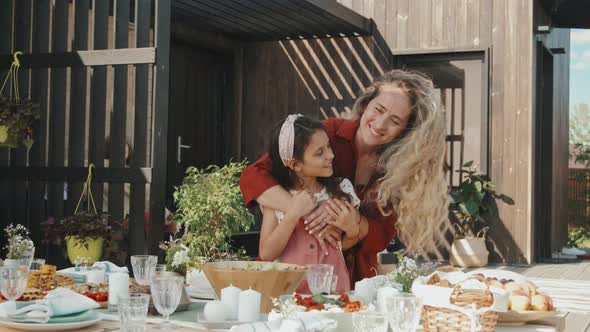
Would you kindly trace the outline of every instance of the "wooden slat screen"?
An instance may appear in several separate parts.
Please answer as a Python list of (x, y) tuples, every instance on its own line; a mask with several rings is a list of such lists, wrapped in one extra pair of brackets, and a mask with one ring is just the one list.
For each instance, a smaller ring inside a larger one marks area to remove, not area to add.
[[(114, 1), (90, 0), (3, 0), (0, 4), (0, 75), (5, 77), (15, 51), (23, 51), (19, 80), (22, 97), (30, 97), (40, 104), (41, 115), (33, 146), (28, 155), (25, 147), (0, 149), (0, 227), (12, 222), (28, 225), (39, 256), (57, 260), (60, 253), (41, 245), (43, 235), (38, 224), (50, 217), (59, 218), (73, 213), (90, 163), (95, 165), (95, 180), (92, 190), (98, 210), (104, 209), (119, 221), (128, 215), (130, 234), (128, 244), (130, 253), (145, 253), (149, 247), (155, 249), (163, 233), (152, 237), (153, 244), (148, 246), (144, 230), (144, 215), (148, 206), (161, 210), (162, 219), (152, 223), (156, 228), (163, 227), (164, 189), (153, 195), (153, 184), (160, 187), (165, 178), (152, 181), (153, 163), (151, 154), (165, 153), (165, 145), (152, 147), (152, 118), (159, 118), (164, 125), (157, 126), (160, 134), (166, 136), (167, 92), (154, 96), (150, 84), (165, 89), (168, 79), (168, 47), (170, 35), (170, 0)], [(152, 73), (157, 64), (161, 65), (158, 83)], [(158, 197), (157, 202), (146, 205), (149, 196)], [(126, 142), (131, 152), (129, 160), (125, 160)], [(108, 202), (103, 202), (103, 189), (108, 189)], [(154, 8), (164, 14), (155, 16)], [(160, 44), (152, 39), (157, 34)]]

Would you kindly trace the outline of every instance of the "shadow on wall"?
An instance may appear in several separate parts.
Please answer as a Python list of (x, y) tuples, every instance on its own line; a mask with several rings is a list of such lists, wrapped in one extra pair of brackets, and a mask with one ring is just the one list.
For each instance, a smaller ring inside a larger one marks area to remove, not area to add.
[[(482, 215), (490, 229), (486, 241), (487, 248), (490, 252), (489, 261), (492, 263), (515, 263), (526, 264), (527, 260), (521, 249), (518, 246), (510, 231), (506, 227), (500, 217), (497, 200), (492, 197), (486, 197), (489, 210)], [(500, 195), (499, 200), (504, 203), (512, 206), (515, 202), (509, 197), (505, 195)]]

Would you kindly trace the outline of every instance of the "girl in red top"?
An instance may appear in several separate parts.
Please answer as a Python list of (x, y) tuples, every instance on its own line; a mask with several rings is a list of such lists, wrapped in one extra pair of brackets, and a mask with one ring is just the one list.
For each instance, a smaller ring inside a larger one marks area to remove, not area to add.
[[(333, 197), (338, 197), (339, 211), (334, 213), (335, 225), (344, 231), (344, 242), (357, 238), (359, 229), (356, 221), (361, 217), (356, 208), (360, 202), (349, 180), (333, 178), (332, 162), (334, 157), (324, 126), (318, 121), (298, 115), (289, 115), (285, 121), (281, 123), (274, 129), (271, 139), (269, 154), (272, 165), (271, 173), (293, 196), (291, 204), (287, 209), (279, 211), (272, 208), (263, 206), (263, 221), (260, 234), (259, 255), (261, 259), (270, 261), (277, 260), (282, 262), (298, 264), (331, 264), (334, 268), (334, 274), (337, 278), (336, 292), (341, 293), (350, 290), (349, 273), (340, 247), (330, 247), (326, 253), (318, 248), (316, 238), (307, 232), (301, 218), (305, 215), (306, 209), (318, 202), (327, 200)], [(303, 281), (296, 290), (300, 293), (311, 294), (307, 282)]]
[[(448, 226), (448, 203), (447, 186), (443, 169), (445, 150), (446, 126), (444, 114), (438, 107), (437, 97), (431, 80), (421, 74), (400, 70), (394, 70), (384, 74), (363, 91), (353, 106), (354, 120), (332, 119), (323, 120), (335, 156), (333, 161), (334, 175), (351, 179), (361, 200), (361, 214), (358, 238), (347, 242), (343, 247), (352, 282), (375, 275), (378, 253), (386, 248), (397, 232), (408, 253), (414, 254), (420, 251), (429, 252), (434, 250)], [(266, 154), (242, 173), (240, 184), (246, 205), (251, 205), (255, 200), (262, 205), (278, 209), (287, 209), (292, 203), (292, 195), (279, 185), (270, 172), (271, 162)], [(325, 240), (333, 245), (340, 239), (341, 231), (334, 223), (331, 211), (337, 209), (336, 202), (330, 200), (306, 216), (307, 230), (316, 235), (323, 249)], [(309, 211), (315, 207), (312, 203), (305, 211)]]

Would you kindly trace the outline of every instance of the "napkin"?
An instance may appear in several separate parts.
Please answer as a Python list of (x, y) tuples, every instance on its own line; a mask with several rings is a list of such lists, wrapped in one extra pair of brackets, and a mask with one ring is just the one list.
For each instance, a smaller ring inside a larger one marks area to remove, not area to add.
[[(129, 272), (127, 267), (120, 267), (113, 263), (108, 261), (103, 261), (101, 262), (95, 262), (92, 267), (92, 269), (100, 269), (104, 270), (106, 274), (114, 272), (123, 272), (127, 273)], [(90, 270), (82, 271), (77, 271), (75, 267), (68, 268), (57, 271), (59, 274), (63, 274), (72, 277), (76, 283), (83, 283), (85, 280), (85, 275), (89, 273)]]
[(8, 301), (0, 304), (0, 318), (6, 320), (16, 322), (46, 323), (54, 321), (63, 321), (68, 316), (75, 318), (80, 318), (77, 314), (81, 314), (91, 309), (95, 309), (101, 306), (93, 300), (83, 295), (77, 293), (67, 288), (57, 288), (46, 295), (45, 299), (36, 301), (22, 302)]
[(275, 332), (322, 332), (330, 329), (334, 329), (338, 326), (335, 320), (319, 315), (305, 315), (297, 318), (279, 319), (270, 320), (270, 315), (268, 322), (259, 322), (244, 324), (233, 326), (230, 330), (230, 332), (266, 332), (270, 331)]
[(103, 269), (107, 274), (116, 272), (120, 272), (129, 273), (128, 269), (126, 266), (120, 267), (113, 263), (109, 261), (104, 261), (100, 262), (95, 262), (92, 267), (97, 267)]

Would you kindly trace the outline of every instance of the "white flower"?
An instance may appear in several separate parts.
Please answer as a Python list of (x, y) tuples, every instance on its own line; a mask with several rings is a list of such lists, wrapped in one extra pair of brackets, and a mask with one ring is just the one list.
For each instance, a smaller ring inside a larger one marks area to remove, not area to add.
[(185, 247), (187, 250), (180, 250), (175, 253), (173, 259), (172, 266), (174, 267), (178, 267), (182, 265), (190, 262), (190, 259), (188, 254), (188, 248)]

